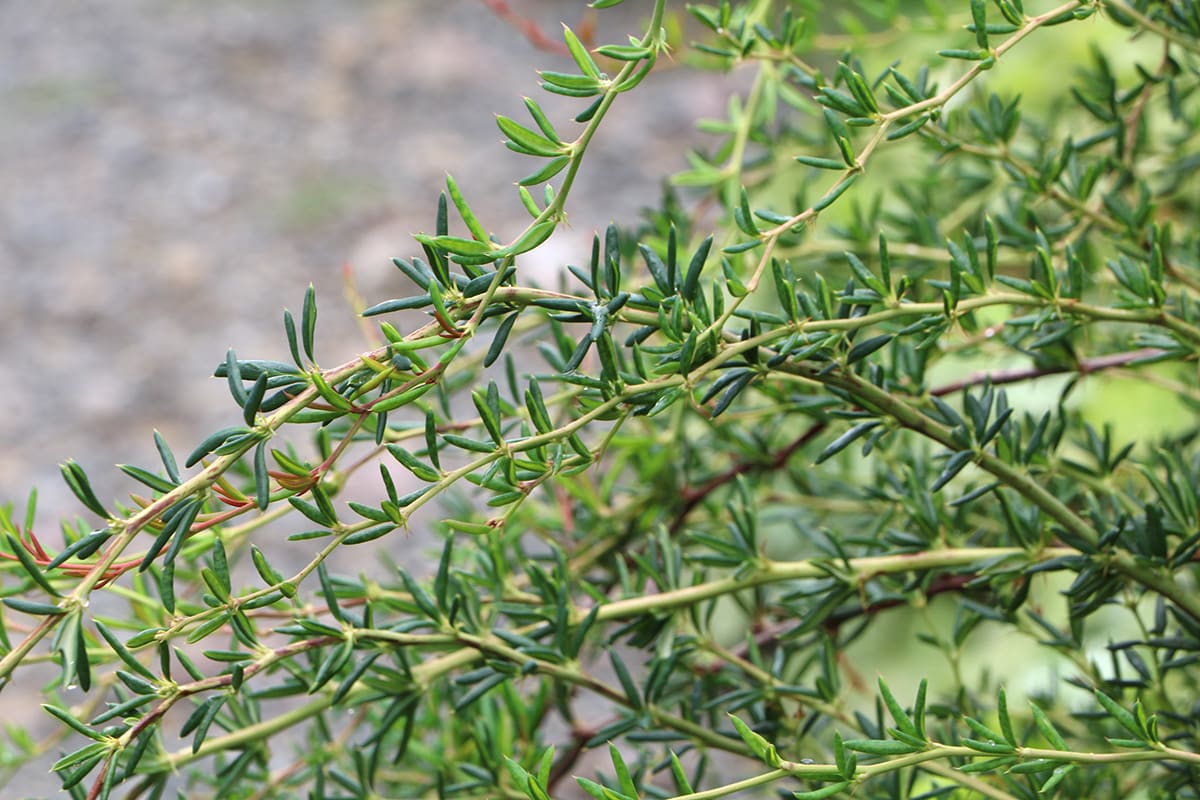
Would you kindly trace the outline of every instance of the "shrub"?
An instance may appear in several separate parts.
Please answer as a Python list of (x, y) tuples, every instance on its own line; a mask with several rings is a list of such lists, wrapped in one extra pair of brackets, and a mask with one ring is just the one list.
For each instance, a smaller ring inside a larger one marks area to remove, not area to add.
[[(874, 0), (824, 13), (819, 2), (728, 1), (676, 11), (655, 0), (643, 36), (597, 48), (564, 30), (574, 72), (541, 72), (542, 89), (579, 100), (575, 120), (552, 119), (531, 99), (527, 119), (497, 118), (508, 147), (531, 158), (517, 193), (532, 220), (511, 239), (494, 236), (450, 178), (418, 257), (395, 260), (411, 291), (365, 308), (386, 342), (333, 368), (313, 361), (318, 302), (312, 290), (283, 324), (290, 364), (227, 356), (216, 369), (242, 413), (180, 457), (155, 433), (161, 466), (121, 468), (140, 487), (122, 504), (102, 503), (75, 462), (61, 472), (87, 513), (58, 548), (32, 531), (33, 509), (6, 508), (0, 676), (50, 660), (61, 674), (41, 699), (62, 730), (46, 745), (12, 728), (7, 763), (60, 751), (54, 770), (74, 797), (475, 797), (714, 798), (774, 791), (797, 797), (1197, 797), (1200, 612), (1196, 355), (1200, 352), (1200, 241), (1196, 233), (1199, 16), (1192, 2), (1081, 0), (1034, 12), (1017, 0), (914, 4)], [(674, 50), (674, 67), (737, 70), (752, 77), (723, 120), (702, 123), (713, 139), (642, 222), (601, 232), (554, 291), (522, 279), (521, 260), (559, 228), (588, 148), (603, 147), (606, 115)], [(388, 562), (385, 579), (333, 575), (326, 560), (347, 547)], [(429, 569), (406, 557), (412, 528), (438, 534)], [(378, 473), (378, 496), (350, 500), (342, 490), (352, 472)], [(279, 530), (305, 555), (299, 569), (282, 565)]]

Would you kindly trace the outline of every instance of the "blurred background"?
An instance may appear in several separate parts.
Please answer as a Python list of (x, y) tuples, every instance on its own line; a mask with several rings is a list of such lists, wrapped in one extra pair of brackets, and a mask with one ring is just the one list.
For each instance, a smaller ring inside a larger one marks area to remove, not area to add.
[[(3, 412), (0, 416), (0, 503), (14, 502), (20, 515), (30, 488), (39, 488), (38, 530), (44, 535), (82, 510), (58, 476), (58, 463), (72, 457), (86, 468), (102, 501), (124, 496), (136, 485), (111, 466), (128, 462), (156, 468), (151, 429), (160, 429), (181, 458), (206, 434), (240, 419), (223, 381), (210, 377), (230, 346), (243, 358), (287, 358), (281, 310), (298, 310), (310, 281), (319, 297), (318, 361), (333, 367), (367, 348), (344, 296), (343, 266), (351, 266), (368, 304), (410, 291), (389, 259), (420, 253), (410, 234), (433, 228), (436, 199), (450, 171), (488, 229), (508, 239), (527, 221), (513, 185), (535, 162), (505, 150), (493, 115), (525, 116), (521, 96), (537, 96), (567, 136), (583, 101), (557, 102), (539, 89), (536, 69), (570, 69), (566, 58), (536, 47), (518, 24), (501, 21), (483, 0), (264, 0), (254, 1), (133, 0), (103, 5), (75, 0), (36, 3), (0, 0), (0, 373), (3, 377)], [(611, 221), (633, 222), (640, 208), (656, 203), (662, 177), (682, 167), (678, 141), (692, 137), (695, 118), (722, 114), (724, 102), (710, 75), (664, 69), (619, 103), (593, 145), (568, 209), (571, 225), (523, 264), (551, 281), (563, 264), (585, 260), (592, 232)], [(592, 13), (581, 0), (507, 0), (509, 10), (560, 43), (562, 21), (577, 29), (595, 24), (598, 41), (624, 42), (627, 33), (640, 33), (647, 4), (631, 2), (611, 11)]]

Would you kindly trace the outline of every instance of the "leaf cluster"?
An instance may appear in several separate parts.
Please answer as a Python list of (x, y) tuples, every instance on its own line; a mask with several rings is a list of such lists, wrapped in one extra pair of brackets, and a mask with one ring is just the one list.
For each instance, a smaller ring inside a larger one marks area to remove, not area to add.
[[(40, 699), (60, 731), (46, 743), (13, 728), (0, 758), (8, 771), (47, 755), (71, 797), (568, 797), (568, 782), (596, 800), (787, 795), (802, 798), (1125, 796), (1197, 797), (1200, 784), (1197, 722), (1199, 487), (1200, 240), (1195, 233), (1200, 21), (1187, 3), (1099, 0), (1038, 9), (1021, 0), (911, 4), (874, 0), (829, 13), (821, 2), (723, 1), (678, 12), (655, 0), (643, 35), (600, 47), (567, 27), (562, 36), (574, 70), (539, 72), (543, 90), (579, 102), (575, 117), (559, 122), (527, 97), (528, 120), (496, 117), (505, 145), (534, 164), (516, 188), (526, 227), (502, 237), (481, 220), (452, 176), (412, 254), (395, 260), (400, 295), (360, 309), (379, 328), (378, 344), (334, 367), (318, 364), (318, 298), (312, 288), (281, 326), (290, 362), (244, 359), (231, 349), (214, 368), (237, 406), (230, 425), (205, 436), (181, 461), (157, 432), (158, 465), (120, 467), (136, 485), (124, 502), (102, 503), (82, 465), (66, 461), (61, 474), (88, 516), (63, 524), (60, 548), (34, 529), (35, 501), (2, 507), (0, 681), (43, 661), (59, 671)], [(723, 119), (702, 121), (707, 139), (641, 222), (599, 231), (554, 290), (524, 280), (521, 260), (559, 230), (589, 148), (603, 145), (607, 114), (673, 54), (674, 67), (747, 72)], [(1108, 36), (1078, 73), (1009, 92), (999, 78), (1032, 62), (1057, 29), (1082, 38), (1098, 27)], [(1131, 384), (1158, 388), (1159, 405), (1133, 408), (1121, 392)], [(377, 568), (338, 575), (342, 553)], [(415, 554), (411, 531), (431, 534), (436, 547)], [(1117, 67), (1109, 52), (1129, 45), (1134, 66)]]

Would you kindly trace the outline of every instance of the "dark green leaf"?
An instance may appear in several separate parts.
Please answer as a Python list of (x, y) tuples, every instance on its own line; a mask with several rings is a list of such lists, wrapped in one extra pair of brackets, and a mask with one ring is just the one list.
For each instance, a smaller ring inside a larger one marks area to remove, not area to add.
[(156, 429), (154, 432), (154, 439), (156, 447), (162, 461), (169, 480), (174, 484), (180, 483), (181, 479), (175, 459), (173, 454), (165, 440)]
[(691, 260), (685, 277), (680, 289), (680, 295), (689, 302), (695, 299), (701, 273), (714, 239), (710, 236), (703, 241)]
[(8, 542), (12, 551), (28, 576), (41, 588), (50, 595), (56, 597), (62, 596), (50, 583), (47, 578), (30, 553), (21, 544), (13, 535), (7, 535)]
[(942, 488), (973, 460), (975, 453), (969, 450), (955, 452), (948, 460), (945, 466), (928, 490), (935, 493)]
[(219, 448), (227, 442), (233, 439), (244, 436), (253, 432), (250, 428), (243, 426), (229, 426), (212, 433), (198, 444), (185, 462), (186, 467), (193, 466), (206, 456)]
[(314, 338), (317, 312), (314, 287), (311, 283), (306, 292), (303, 308), (302, 323), (302, 339), (304, 350), (310, 361), (314, 361)]
[(95, 495), (85, 472), (74, 460), (69, 460), (60, 465), (60, 472), (65, 482), (81, 503), (94, 513), (103, 518), (108, 518), (110, 515)]
[(837, 438), (822, 450), (815, 460), (814, 464), (819, 464), (825, 461), (883, 423), (878, 420), (870, 420), (857, 424)]
[(847, 355), (846, 364), (853, 364), (890, 343), (895, 338), (893, 334), (882, 334), (862, 341), (857, 343), (852, 347)]
[(7, 597), (3, 599), (3, 603), (13, 609), (21, 612), (37, 616), (57, 616), (66, 614), (67, 610), (57, 605), (43, 602), (27, 600), (19, 597)]

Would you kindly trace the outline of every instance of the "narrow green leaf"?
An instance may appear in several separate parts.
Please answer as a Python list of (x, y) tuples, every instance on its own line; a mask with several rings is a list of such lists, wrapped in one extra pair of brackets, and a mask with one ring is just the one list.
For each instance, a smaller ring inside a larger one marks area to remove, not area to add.
[(898, 702), (882, 677), (879, 677), (878, 684), (881, 696), (896, 724), (900, 730), (913, 736), (917, 736), (918, 732), (911, 719)]
[(237, 437), (243, 436), (252, 432), (250, 428), (243, 426), (231, 426), (221, 429), (211, 434), (199, 443), (185, 462), (185, 466), (190, 468), (206, 456), (223, 445), (228, 441)]
[(1056, 786), (1076, 769), (1077, 765), (1058, 762), (1050, 777), (1039, 787), (1038, 791), (1040, 795), (1050, 797)]
[(923, 677), (919, 683), (916, 698), (914, 702), (913, 711), (914, 724), (916, 728), (918, 737), (922, 739), (926, 739), (925, 724), (926, 700), (928, 685), (928, 680)]
[(500, 419), (496, 410), (487, 401), (487, 396), (477, 389), (471, 396), (483, 424), (489, 435), (497, 445), (504, 445), (504, 440)]
[(13, 535), (7, 535), (8, 542), (12, 551), (29, 577), (41, 588), (53, 597), (58, 597), (62, 596), (51, 584), (41, 568), (35, 561), (33, 557), (20, 543)]
[(749, 204), (748, 194), (744, 186), (741, 191), (739, 205), (736, 210), (735, 220), (743, 232), (750, 236), (759, 236), (760, 232), (754, 221), (754, 216)]
[[(187, 538), (192, 532), (192, 526), (200, 512), (200, 508), (204, 505), (204, 500), (194, 499), (189, 501), (182, 511), (172, 519), (172, 539), (167, 553), (163, 558), (163, 564), (174, 565), (175, 559)], [(145, 558), (152, 560), (152, 556), (149, 552)], [(148, 565), (148, 561), (143, 560), (143, 566)]]
[(857, 771), (857, 757), (852, 753), (847, 753), (845, 746), (840, 733), (835, 732), (834, 740), (835, 765), (842, 778), (849, 780), (852, 779)]
[(973, 26), (977, 44), (980, 49), (985, 51), (989, 49), (988, 33), (986, 19), (986, 12), (987, 0), (971, 0), (971, 11), (973, 22)]
[(331, 518), (327, 517), (321, 509), (316, 505), (297, 497), (290, 497), (288, 500), (289, 504), (311, 521), (320, 526), (328, 528), (333, 526), (336, 522)]
[(1018, 756), (1007, 756), (981, 760), (966, 764), (958, 768), (962, 772), (969, 774), (979, 774), (1006, 768), (1019, 762)]
[(518, 255), (533, 250), (547, 240), (557, 229), (557, 221), (546, 221), (532, 226), (526, 231), (510, 246), (496, 252), (495, 256), (506, 255)]
[(1035, 724), (1043, 736), (1055, 750), (1070, 750), (1066, 742), (1042, 709), (1035, 703), (1030, 702), (1030, 705)]
[(260, 511), (266, 511), (270, 501), (269, 483), (270, 479), (266, 461), (266, 454), (267, 440), (263, 439), (256, 447), (253, 462), (253, 470), (255, 481), (255, 489), (256, 505)]
[(778, 766), (781, 760), (774, 745), (761, 735), (751, 729), (747, 724), (736, 715), (731, 713), (727, 715), (733, 724), (736, 731), (743, 741), (757, 757), (769, 766), (773, 768)]
[(311, 487), (310, 494), (324, 518), (330, 520), (332, 524), (336, 523), (337, 519), (336, 511), (330, 499), (328, 494), (321, 484), (319, 483)]
[[(191, 729), (195, 731), (191, 750), (193, 754), (197, 753), (205, 741), (208, 731), (227, 699), (228, 695), (220, 694), (211, 697), (205, 700), (184, 726), (187, 731), (181, 729), (180, 735), (185, 736)], [(192, 723), (194, 719), (194, 724), (189, 728), (187, 723)]]
[(257, 377), (249, 392), (247, 393), (243, 407), (243, 418), (247, 426), (254, 426), (257, 415), (261, 407), (268, 384), (268, 375), (264, 372)]
[(834, 203), (844, 193), (852, 186), (857, 179), (857, 174), (853, 174), (845, 177), (841, 180), (833, 187), (821, 198), (812, 207), (815, 212), (820, 212)]
[(834, 139), (835, 143), (839, 140), (844, 140), (850, 143), (851, 135), (843, 120), (830, 108), (825, 108), (823, 111), (823, 116), (828, 127)]
[(445, 442), (455, 447), (473, 452), (486, 453), (491, 453), (496, 450), (496, 446), (491, 443), (469, 438), (455, 434), (446, 433), (441, 437)]
[(852, 96), (828, 86), (821, 88), (816, 101), (827, 107), (825, 111), (832, 114), (834, 109), (850, 117), (868, 117), (870, 113), (868, 109), (860, 103)]
[(106, 519), (110, 516), (105, 508), (95, 495), (85, 471), (74, 460), (69, 460), (60, 465), (60, 473), (72, 492), (84, 506), (99, 516)]
[(525, 401), (530, 420), (536, 430), (541, 434), (545, 434), (554, 429), (539, 384), (536, 379), (531, 379), (525, 394)]
[(595, 49), (596, 52), (607, 57), (622, 61), (635, 61), (650, 57), (651, 53), (650, 49), (644, 46), (636, 45), (604, 45)]
[(966, 450), (954, 453), (948, 460), (942, 471), (929, 488), (930, 493), (939, 491), (944, 486), (968, 465), (975, 457), (974, 451)]
[(1007, 742), (1015, 747), (1019, 744), (1014, 731), (1008, 710), (1006, 694), (1004, 689), (1000, 689), (998, 695), (997, 715), (1002, 734)]
[(919, 751), (920, 748), (911, 744), (895, 740), (857, 739), (845, 740), (844, 745), (847, 749), (868, 754), (885, 756), (892, 755), (900, 755)]
[(1010, 768), (1006, 771), (1011, 774), (1034, 774), (1051, 771), (1063, 763), (1062, 761), (1051, 759), (1035, 759), (1030, 761), (1026, 761)]
[(440, 620), (443, 616), (432, 598), (428, 593), (407, 571), (400, 570), (400, 575), (406, 589), (421, 612), (432, 620)]
[(250, 545), (250, 557), (254, 564), (254, 568), (258, 573), (258, 577), (262, 578), (264, 583), (270, 587), (283, 583), (283, 576), (268, 563), (266, 557), (257, 545)]
[(570, 28), (564, 24), (563, 29), (564, 40), (571, 55), (580, 70), (591, 79), (599, 80), (602, 74), (598, 66), (582, 43)]
[(999, 755), (1009, 754), (1014, 752), (1014, 747), (1006, 742), (999, 742), (984, 740), (979, 740), (967, 737), (964, 737), (961, 742), (966, 746), (974, 750), (988, 754)]
[[(418, 296), (382, 301), (363, 310), (360, 316), (369, 317), (404, 310), (424, 308), (430, 305), (432, 301), (430, 293)], [(389, 327), (386, 322), (381, 327), (387, 336)], [(400, 344), (404, 339), (400, 335), (392, 344)], [(393, 338), (389, 336), (389, 341)]]
[[(586, 778), (576, 776), (575, 781), (586, 793), (596, 800), (637, 800), (636, 798), (627, 796), (622, 793), (611, 790), (604, 786)], [(607, 0), (595, 0), (593, 6), (597, 2), (607, 2)]]
[(531, 777), (527, 770), (526, 770), (510, 757), (505, 756), (503, 763), (513, 783), (517, 790), (527, 795), (531, 792), (529, 788)]
[(883, 423), (878, 420), (870, 420), (857, 424), (837, 438), (823, 449), (813, 463), (817, 464), (822, 463), (874, 429)]
[(712, 407), (712, 416), (714, 419), (724, 413), (741, 392), (752, 382), (758, 377), (754, 372), (747, 370), (730, 384), (721, 397)]
[(163, 564), (159, 572), (157, 583), (161, 602), (168, 613), (174, 614), (176, 609), (174, 586), (175, 564), (172, 562)]
[(614, 649), (609, 649), (610, 662), (626, 696), (630, 703), (632, 708), (638, 709), (642, 708), (642, 698), (639, 690), (623, 661)]
[(221, 591), (216, 593), (228, 596), (232, 589), (227, 556), (222, 540), (218, 537), (214, 537), (212, 547), (210, 551), (212, 570)]
[(848, 251), (844, 253), (856, 278), (865, 286), (876, 292), (882, 296), (887, 296), (889, 291), (886, 283), (870, 271), (858, 256)]
[(540, 183), (542, 180), (533, 180), (526, 182), (526, 178), (518, 181), (518, 193), (523, 205), (532, 218), (536, 219), (540, 214), (542, 210), (537, 204), (527, 187), (536, 183)]
[(680, 288), (680, 295), (689, 302), (695, 299), (702, 270), (711, 248), (713, 237), (709, 236), (701, 244), (689, 263), (685, 278)]
[(673, 750), (669, 750), (670, 766), (672, 777), (675, 783), (677, 793), (682, 794), (693, 794), (694, 790), (687, 777), (679, 758)]
[(317, 312), (314, 287), (311, 283), (306, 292), (303, 308), (301, 332), (304, 351), (310, 361), (314, 361), (314, 338)]
[(49, 704), (42, 704), (42, 708), (48, 713), (53, 716), (76, 732), (90, 739), (97, 741), (102, 741), (104, 737), (98, 732), (93, 730), (83, 722), (77, 719), (66, 710)]
[(284, 314), (284, 325), (290, 353), (295, 364), (303, 368), (304, 363), (300, 356), (296, 325), (293, 316), (289, 310), (285, 309)]
[(100, 529), (78, 539), (62, 551), (49, 562), (45, 568), (47, 572), (56, 568), (71, 558), (86, 559), (92, 555), (107, 541), (112, 537), (113, 533), (108, 529)]
[[(105, 742), (94, 742), (58, 759), (51, 767), (52, 771), (64, 773), (61, 777), (63, 790), (67, 790), (76, 785), (99, 763), (104, 759), (110, 749), (110, 745)], [(67, 770), (75, 770), (68, 774)]]
[(534, 156), (553, 157), (564, 155), (563, 145), (555, 143), (538, 133), (503, 115), (497, 115), (496, 120), (498, 127), (508, 138), (504, 144), (516, 152)]
[(880, 349), (888, 344), (895, 338), (893, 334), (882, 334), (859, 342), (854, 345), (847, 354), (846, 361), (847, 365), (853, 364)]
[(57, 605), (43, 602), (27, 600), (19, 597), (3, 597), (3, 603), (13, 609), (21, 612), (37, 616), (59, 616), (67, 614), (67, 610)]
[(312, 676), (309, 687), (308, 694), (314, 694), (324, 687), (351, 659), (354, 649), (354, 639), (347, 638), (337, 647), (330, 648)]
[(1095, 694), (1098, 701), (1108, 714), (1130, 733), (1137, 740), (1141, 742), (1148, 742), (1147, 734), (1137, 722), (1135, 716), (1102, 691), (1096, 689)]
[(619, 787), (621, 792), (630, 797), (637, 797), (637, 790), (627, 766), (621, 754), (615, 745), (610, 741), (608, 744), (610, 756), (618, 782)]
[(388, 444), (387, 449), (404, 467), (420, 480), (428, 482), (435, 482), (441, 479), (442, 475), (439, 471), (432, 468), (405, 449), (395, 444)]
[(452, 175), (447, 174), (446, 183), (450, 197), (472, 236), (480, 242), (490, 242), (488, 234), (470, 208)]
[(961, 60), (982, 61), (987, 55), (987, 51), (960, 49), (946, 49), (937, 51), (937, 54), (943, 58)]
[[(541, 168), (517, 181), (519, 187), (528, 193), (525, 187), (537, 185), (546, 182), (567, 167), (572, 160), (567, 156), (561, 156), (550, 160)], [(524, 203), (532, 217), (537, 218), (541, 212), (533, 202), (532, 196), (528, 196), (528, 201)], [(550, 221), (533, 227), (538, 230), (542, 230), (542, 225), (549, 225), (551, 231), (558, 225), (555, 221)], [(514, 244), (514, 252), (519, 253), (533, 248), (517, 249)], [(527, 198), (522, 195), (523, 202)], [(523, 241), (528, 236), (518, 241)]]
[[(583, 98), (594, 97), (602, 92), (600, 81), (589, 76), (549, 71), (540, 71), (538, 76), (543, 79), (541, 85), (547, 92), (568, 97)], [(581, 115), (575, 118), (577, 122), (585, 122)], [(597, 107), (594, 103), (590, 110), (594, 112)]]
[(180, 474), (173, 454), (163, 436), (156, 429), (153, 434), (155, 445), (168, 477), (173, 484), (177, 484), (181, 482)]
[(523, 101), (531, 117), (545, 136), (556, 143), (561, 143), (561, 139), (546, 115), (539, 105), (535, 101), (528, 97), (524, 97)]
[(543, 787), (547, 786), (550, 780), (552, 768), (554, 763), (555, 747), (552, 745), (546, 747), (539, 759), (536, 777), (537, 782)]
[(796, 161), (807, 166), (825, 170), (833, 170), (838, 171), (846, 169), (846, 165), (843, 160), (833, 159), (802, 155), (793, 157)]
[(468, 707), (492, 690), (509, 679), (508, 675), (501, 673), (495, 673), (475, 684), (471, 690), (456, 700), (453, 707), (456, 713)]
[(136, 659), (128, 649), (111, 630), (98, 619), (94, 619), (93, 623), (101, 636), (122, 662), (137, 674), (149, 681), (157, 681), (158, 677), (148, 668)]
[(233, 349), (229, 348), (226, 355), (225, 370), (229, 390), (236, 403), (241, 407), (245, 407), (247, 396), (242, 381), (239, 364)]
[(856, 101), (868, 113), (854, 116), (871, 116), (879, 113), (879, 108), (871, 90), (862, 75), (843, 62), (838, 64), (838, 71)]
[(852, 781), (840, 781), (840, 782), (829, 784), (816, 790), (808, 791), (798, 791), (793, 793), (793, 797), (797, 800), (823, 800), (827, 798), (833, 797), (843, 792), (852, 785)]
[[(415, 238), (421, 243), (455, 255), (466, 256), (480, 256), (492, 253), (497, 248), (495, 244), (489, 241), (482, 242), (477, 240), (445, 235), (433, 237), (418, 234)], [(432, 298), (436, 299), (437, 282), (430, 282), (430, 293)]]
[(914, 119), (890, 131), (886, 137), (886, 141), (895, 141), (910, 135), (925, 126), (933, 117), (929, 114), (921, 114)]

